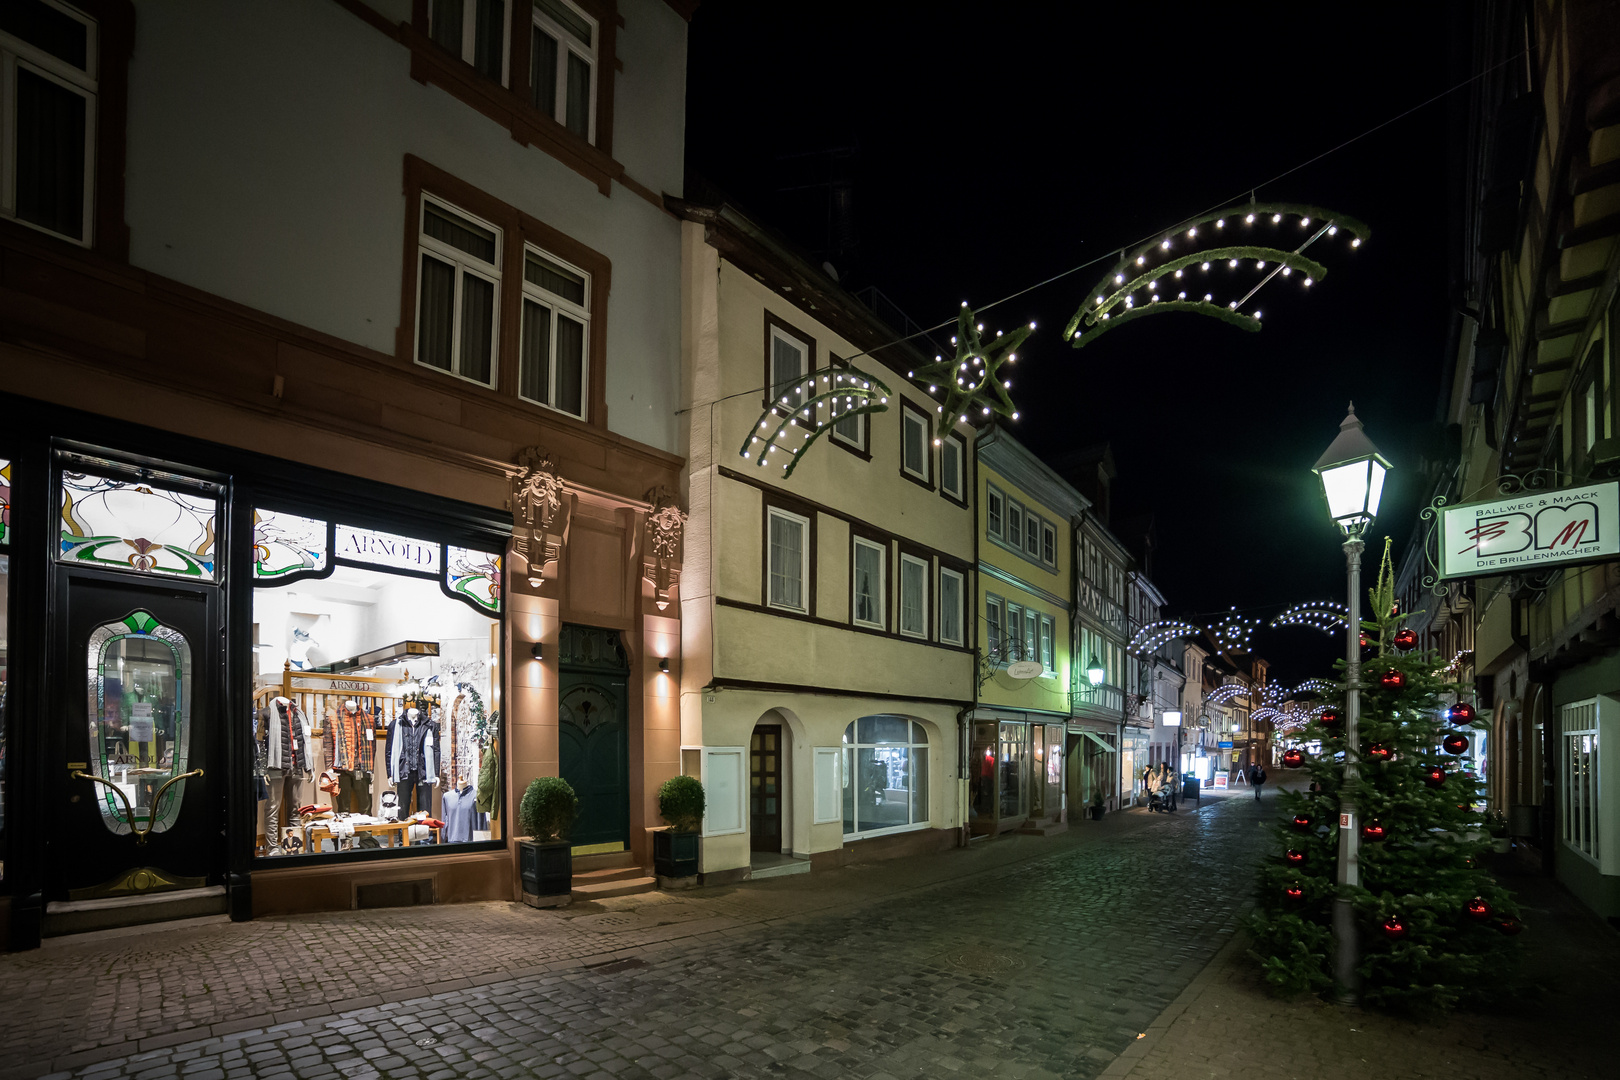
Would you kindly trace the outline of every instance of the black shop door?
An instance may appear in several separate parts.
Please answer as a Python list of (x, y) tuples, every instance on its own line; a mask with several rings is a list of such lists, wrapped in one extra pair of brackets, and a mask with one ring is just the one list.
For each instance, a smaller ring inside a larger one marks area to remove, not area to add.
[(224, 868), (217, 704), (218, 627), (216, 590), (163, 585), (133, 586), (97, 574), (62, 572), (57, 593), (58, 634), (52, 656), (48, 899), (63, 901), (129, 896), (217, 884)]
[(629, 840), (628, 684), (626, 659), (616, 631), (566, 625), (562, 630), (559, 672), (559, 772), (579, 796), (579, 809), (571, 837), (572, 847), (616, 850)]

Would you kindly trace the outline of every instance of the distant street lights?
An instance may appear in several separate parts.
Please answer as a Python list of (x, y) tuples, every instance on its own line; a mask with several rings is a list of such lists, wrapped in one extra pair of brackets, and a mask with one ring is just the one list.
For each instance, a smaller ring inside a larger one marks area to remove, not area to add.
[(1340, 1002), (1354, 1004), (1359, 981), (1356, 970), (1359, 951), (1353, 910), (1346, 887), (1360, 885), (1358, 860), (1359, 834), (1353, 786), (1358, 776), (1359, 741), (1358, 736), (1359, 693), (1361, 688), (1360, 635), (1360, 574), (1364, 535), (1376, 516), (1386, 473), (1392, 467), (1366, 435), (1352, 405), (1339, 433), (1312, 469), (1321, 481), (1329, 512), (1346, 537), (1343, 548), (1346, 557), (1348, 586), (1344, 770), (1341, 784), (1337, 881), (1340, 888), (1334, 903), (1333, 930), (1336, 943), (1336, 983)]

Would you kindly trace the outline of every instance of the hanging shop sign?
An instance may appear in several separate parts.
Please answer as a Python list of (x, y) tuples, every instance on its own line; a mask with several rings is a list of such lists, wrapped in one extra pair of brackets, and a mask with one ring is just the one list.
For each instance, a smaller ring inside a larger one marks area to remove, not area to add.
[(1438, 542), (1441, 579), (1503, 574), (1617, 557), (1620, 553), (1620, 480), (1578, 487), (1521, 492), (1503, 499), (1442, 508), (1439, 512)]

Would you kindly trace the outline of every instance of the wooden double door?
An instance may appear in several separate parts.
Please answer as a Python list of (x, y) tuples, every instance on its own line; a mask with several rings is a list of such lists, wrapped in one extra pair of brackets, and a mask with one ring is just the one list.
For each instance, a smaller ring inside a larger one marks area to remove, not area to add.
[(629, 843), (629, 777), (628, 660), (617, 631), (568, 625), (560, 633), (559, 678), (559, 773), (574, 789), (580, 803), (571, 838), (574, 847), (601, 847)]
[(777, 853), (782, 852), (782, 729), (780, 725), (758, 725), (753, 731), (750, 744), (750, 850)]

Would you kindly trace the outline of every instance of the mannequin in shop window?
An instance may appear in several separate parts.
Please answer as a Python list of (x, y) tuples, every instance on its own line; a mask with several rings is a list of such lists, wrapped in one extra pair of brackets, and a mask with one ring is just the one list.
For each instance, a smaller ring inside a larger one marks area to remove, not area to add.
[(346, 699), (326, 712), (324, 748), (327, 766), (337, 772), (338, 787), (333, 808), (340, 812), (371, 813), (374, 724), (374, 715), (353, 699)]
[(284, 805), (290, 818), (300, 803), (299, 785), (310, 776), (313, 763), (313, 751), (310, 722), (295, 701), (278, 695), (257, 712), (255, 719), (255, 737), (262, 754), (267, 795), (266, 831), (267, 855), (282, 855), (281, 822)]
[(432, 787), (438, 783), (437, 726), (426, 708), (419, 708), (415, 702), (407, 705), (389, 726), (387, 741), (388, 774), (397, 791), (399, 819), (409, 818), (414, 811), (432, 812)]

